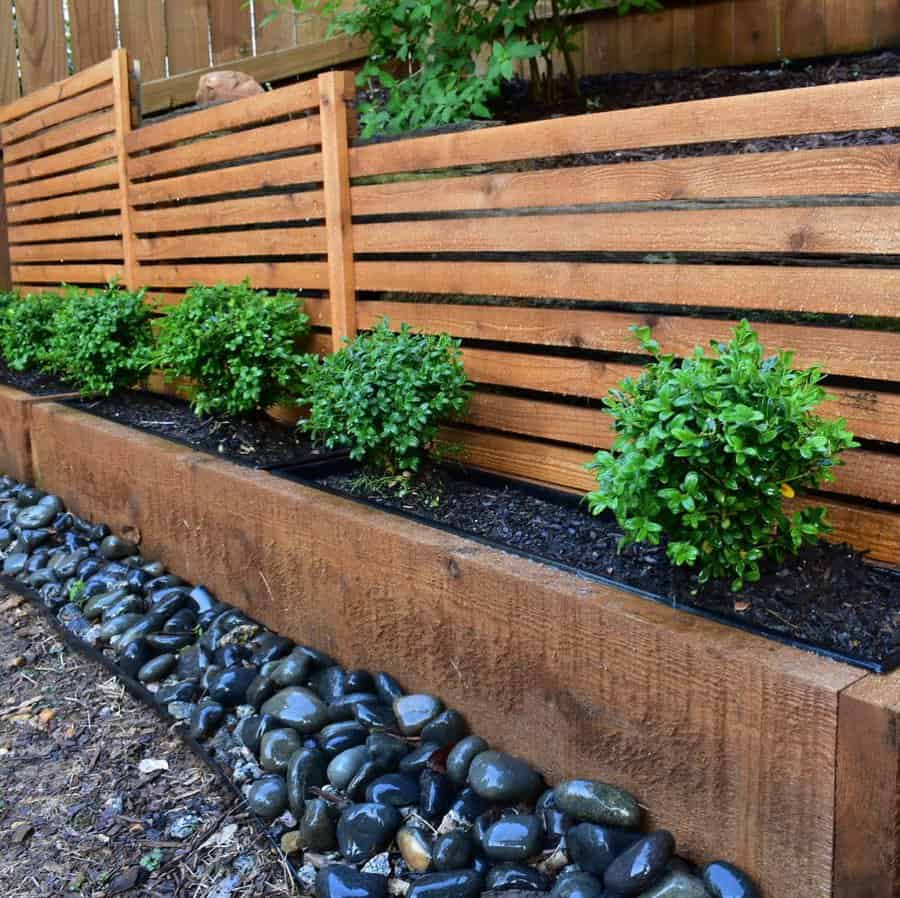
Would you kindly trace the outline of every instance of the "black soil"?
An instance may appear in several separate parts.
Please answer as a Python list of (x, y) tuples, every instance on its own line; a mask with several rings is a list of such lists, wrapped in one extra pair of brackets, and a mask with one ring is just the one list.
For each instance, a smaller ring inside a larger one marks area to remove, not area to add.
[(35, 371), (15, 372), (0, 359), (0, 384), (37, 396), (44, 396), (57, 394), (78, 392), (77, 388), (58, 378)]
[(865, 562), (864, 555), (847, 546), (822, 542), (766, 570), (761, 581), (735, 594), (724, 581), (700, 586), (690, 574), (669, 564), (663, 546), (634, 545), (618, 552), (621, 531), (610, 517), (595, 517), (573, 497), (488, 478), (472, 479), (448, 469), (431, 473), (404, 497), (394, 487), (353, 473), (332, 474), (322, 479), (322, 485), (447, 525), (464, 532), (631, 586), (642, 591), (721, 615), (742, 624), (766, 628), (789, 638), (871, 662), (881, 663), (900, 648), (900, 574)]
[(294, 427), (279, 422), (262, 413), (242, 418), (212, 417), (198, 418), (184, 400), (138, 391), (130, 391), (102, 399), (74, 400), (69, 403), (90, 413), (172, 440), (196, 450), (202, 451), (252, 467), (267, 467), (297, 462), (318, 454), (307, 438)]

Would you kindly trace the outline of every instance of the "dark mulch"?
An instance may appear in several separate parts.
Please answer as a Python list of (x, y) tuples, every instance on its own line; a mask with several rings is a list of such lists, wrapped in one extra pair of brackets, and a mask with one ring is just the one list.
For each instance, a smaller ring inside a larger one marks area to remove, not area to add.
[(294, 427), (278, 422), (263, 413), (243, 418), (212, 417), (198, 418), (184, 400), (140, 391), (127, 391), (102, 399), (74, 400), (69, 403), (90, 413), (169, 439), (187, 446), (249, 466), (266, 467), (296, 462), (319, 454), (308, 439)]
[(895, 572), (866, 563), (862, 554), (845, 545), (819, 544), (767, 570), (761, 581), (735, 595), (727, 583), (712, 583), (703, 588), (683, 570), (669, 564), (663, 547), (636, 545), (618, 552), (621, 531), (611, 518), (595, 518), (575, 498), (510, 483), (468, 478), (449, 471), (432, 472), (406, 496), (398, 496), (395, 488), (352, 473), (333, 474), (322, 478), (323, 485), (439, 522), (471, 534), (635, 587), (658, 596), (669, 597), (725, 616), (740, 623), (766, 627), (785, 636), (878, 663), (900, 648), (900, 576)]
[[(115, 895), (172, 898), (203, 895), (221, 898), (274, 898), (299, 893), (269, 844), (259, 836), (245, 809), (162, 721), (129, 696), (119, 682), (98, 665), (72, 652), (57, 639), (41, 616), (23, 600), (0, 589), (0, 846), (0, 894), (7, 898), (58, 898), (65, 895), (99, 898)], [(141, 773), (140, 763), (153, 760), (157, 769)]]
[(44, 396), (56, 394), (78, 392), (77, 388), (58, 378), (35, 371), (15, 372), (0, 359), (0, 384), (37, 396)]

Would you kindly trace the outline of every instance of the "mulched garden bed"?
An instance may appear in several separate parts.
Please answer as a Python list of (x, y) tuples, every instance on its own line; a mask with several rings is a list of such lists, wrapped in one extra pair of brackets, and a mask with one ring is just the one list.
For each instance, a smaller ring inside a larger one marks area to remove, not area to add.
[(900, 649), (900, 576), (896, 571), (866, 563), (864, 555), (848, 546), (821, 542), (778, 564), (771, 564), (760, 581), (735, 594), (725, 581), (701, 586), (694, 577), (668, 563), (664, 546), (635, 545), (618, 552), (621, 530), (611, 517), (594, 517), (574, 496), (491, 477), (472, 477), (448, 468), (431, 471), (420, 484), (402, 494), (395, 485), (353, 472), (326, 474), (318, 482), (325, 487), (441, 524), (471, 535), (624, 584), (655, 596), (672, 597), (687, 605), (719, 614), (739, 624), (766, 628), (793, 640), (798, 640), (868, 662), (883, 663)]
[(59, 378), (36, 371), (15, 372), (0, 359), (0, 384), (28, 393), (34, 396), (45, 396), (57, 394), (78, 392), (77, 388)]
[(190, 447), (252, 467), (267, 467), (292, 463), (321, 454), (312, 445), (311, 441), (294, 427), (277, 421), (264, 413), (244, 418), (210, 417), (198, 418), (184, 400), (142, 391), (130, 391), (115, 394), (108, 398), (71, 400), (68, 404), (95, 415), (151, 433)]

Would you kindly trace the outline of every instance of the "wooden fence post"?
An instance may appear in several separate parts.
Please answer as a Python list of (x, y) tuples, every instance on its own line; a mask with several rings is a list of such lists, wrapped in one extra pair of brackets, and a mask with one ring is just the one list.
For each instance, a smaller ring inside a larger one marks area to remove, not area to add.
[(112, 55), (113, 69), (114, 116), (121, 213), (121, 231), (123, 254), (123, 282), (126, 289), (133, 290), (138, 288), (139, 273), (136, 255), (136, 245), (130, 197), (130, 180), (128, 170), (128, 157), (125, 140), (133, 127), (133, 117), (131, 63), (129, 55), (125, 49), (121, 48), (114, 51)]
[(10, 290), (12, 286), (11, 266), (9, 248), (4, 179), (3, 178), (3, 163), (2, 156), (0, 156), (0, 291)]
[(354, 74), (346, 71), (332, 71), (319, 75), (320, 109), (322, 144), (322, 162), (324, 190), (333, 350), (340, 350), (345, 338), (353, 338), (357, 332), (357, 322), (349, 162), (348, 102), (355, 94)]

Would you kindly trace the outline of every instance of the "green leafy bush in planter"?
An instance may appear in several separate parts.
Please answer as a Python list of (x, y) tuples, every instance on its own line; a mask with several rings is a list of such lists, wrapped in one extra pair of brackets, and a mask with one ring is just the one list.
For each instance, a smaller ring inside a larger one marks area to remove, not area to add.
[(647, 328), (633, 328), (645, 350), (656, 358), (637, 379), (627, 379), (604, 400), (618, 435), (611, 452), (600, 451), (589, 466), (597, 472), (598, 489), (587, 497), (594, 514), (611, 509), (624, 531), (623, 544), (668, 540), (667, 553), (673, 564), (696, 566), (701, 583), (713, 578), (731, 578), (733, 590), (760, 578), (760, 562), (769, 557), (780, 559), (829, 531), (824, 508), (806, 508), (787, 515), (782, 502), (799, 488), (812, 488), (831, 481), (840, 451), (857, 446), (842, 420), (823, 420), (813, 412), (827, 395), (821, 385), (822, 369), (793, 370), (791, 352), (765, 358), (757, 333), (743, 320), (728, 344), (712, 343), (718, 354), (708, 357), (700, 347), (682, 363), (663, 353)]
[(144, 291), (130, 292), (112, 283), (95, 291), (69, 287), (54, 316), (46, 366), (74, 384), (85, 394), (96, 393), (107, 395), (118, 389), (134, 385), (148, 369), (151, 361), (153, 338), (150, 322), (152, 312), (144, 300)]
[(442, 422), (465, 413), (470, 395), (470, 386), (463, 365), (458, 341), (445, 334), (435, 335), (414, 333), (405, 323), (395, 333), (385, 318), (368, 334), (362, 334), (335, 354), (310, 361), (299, 402), (309, 407), (309, 416), (298, 423), (301, 428), (322, 440), (328, 448), (349, 447), (351, 457), (382, 472), (395, 475), (418, 471)]
[(155, 362), (170, 380), (184, 377), (195, 384), (184, 388), (197, 415), (215, 413), (241, 415), (291, 400), (299, 387), (306, 357), (297, 350), (298, 342), (309, 333), (308, 320), (296, 295), (283, 292), (272, 294), (251, 288), (248, 281), (237, 285), (193, 286), (180, 303), (165, 314), (160, 324)]
[(48, 360), (47, 356), (53, 329), (54, 316), (61, 302), (60, 295), (50, 293), (28, 294), (23, 297), (12, 296), (5, 308), (0, 308), (0, 356), (12, 370), (21, 371), (46, 367)]

